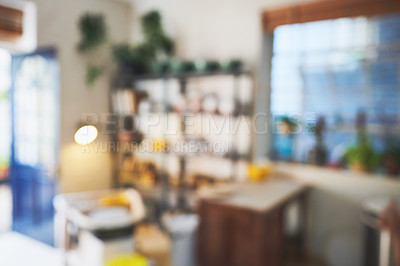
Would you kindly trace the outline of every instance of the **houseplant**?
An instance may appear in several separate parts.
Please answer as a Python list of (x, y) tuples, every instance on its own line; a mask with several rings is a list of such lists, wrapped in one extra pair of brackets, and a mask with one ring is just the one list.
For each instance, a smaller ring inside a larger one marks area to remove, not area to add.
[(107, 31), (105, 19), (104, 15), (99, 13), (84, 13), (79, 19), (78, 24), (78, 28), (80, 35), (80, 40), (76, 47), (77, 51), (83, 55), (86, 55), (88, 61), (90, 61), (87, 65), (85, 79), (86, 85), (92, 86), (99, 77), (105, 72), (106, 68), (103, 64), (94, 63), (90, 59), (90, 55), (88, 58), (88, 53), (92, 51), (97, 51), (97, 49), (105, 43), (107, 38)]
[(356, 120), (357, 136), (357, 140), (355, 145), (348, 147), (343, 157), (344, 160), (350, 168), (357, 171), (366, 172), (372, 171), (378, 167), (380, 158), (378, 154), (375, 150), (368, 138), (366, 130), (366, 117), (365, 113), (359, 113)]
[(172, 55), (174, 51), (174, 41), (166, 35), (162, 25), (161, 15), (156, 11), (151, 11), (143, 16), (141, 20), (143, 37), (144, 37), (144, 42), (136, 45), (132, 45), (128, 43), (121, 43), (112, 46), (112, 53), (114, 60), (119, 66), (119, 70), (124, 74), (143, 74), (147, 72), (152, 68), (156, 72), (164, 71), (166, 66), (164, 61), (161, 67), (154, 63), (160, 60), (164, 60)]
[(348, 148), (344, 154), (344, 158), (347, 163), (351, 169), (363, 172), (368, 172), (374, 170), (379, 164), (379, 157), (378, 155), (368, 140), (365, 138), (364, 140), (360, 141), (355, 145)]
[(299, 126), (299, 122), (295, 118), (288, 116), (276, 116), (274, 120), (275, 125), (274, 125), (274, 134), (272, 134), (273, 138), (272, 154), (272, 158), (282, 160), (289, 161), (293, 161), (294, 151), (295, 135), (297, 130)]
[(142, 32), (146, 43), (151, 46), (154, 52), (163, 53), (167, 56), (171, 56), (173, 54), (175, 46), (173, 40), (167, 36), (163, 28), (161, 16), (158, 11), (150, 11), (142, 17), (141, 21), (142, 27)]
[[(161, 15), (156, 11), (152, 11), (141, 17), (142, 31), (145, 41), (134, 46), (128, 43), (121, 43), (112, 45), (111, 50), (112, 57), (119, 67), (119, 71), (122, 75), (143, 74), (149, 71), (151, 64), (158, 60), (164, 60), (172, 55), (174, 51), (174, 43), (172, 39), (166, 35), (162, 25)], [(104, 15), (95, 13), (85, 13), (80, 18), (78, 22), (78, 28), (80, 35), (80, 40), (77, 46), (77, 51), (87, 57), (88, 62), (86, 73), (86, 85), (93, 85), (100, 76), (107, 71), (108, 67), (105, 63), (94, 63), (93, 60), (98, 61), (98, 52), (95, 57), (91, 56), (89, 52), (95, 51), (107, 41), (107, 29)]]
[(296, 130), (298, 126), (298, 122), (294, 119), (290, 117), (286, 116), (284, 116), (280, 118), (280, 124), (278, 124), (278, 131), (286, 135), (293, 134)]
[(106, 26), (105, 19), (104, 15), (95, 13), (84, 13), (80, 18), (78, 22), (78, 27), (80, 34), (80, 41), (77, 46), (77, 50), (80, 52), (85, 52), (91, 49), (95, 48), (99, 46), (105, 42), (107, 37), (107, 31)]
[(123, 75), (136, 74), (143, 74), (147, 72), (150, 64), (154, 58), (154, 51), (151, 46), (150, 46), (145, 43), (133, 46), (128, 43), (121, 43), (112, 46), (112, 54), (114, 61), (118, 64), (119, 70)]

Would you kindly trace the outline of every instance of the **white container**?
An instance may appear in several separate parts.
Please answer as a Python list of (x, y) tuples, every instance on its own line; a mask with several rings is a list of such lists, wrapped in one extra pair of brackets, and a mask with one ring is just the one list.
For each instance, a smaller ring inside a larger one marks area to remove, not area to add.
[(172, 261), (174, 266), (196, 266), (196, 231), (199, 223), (197, 215), (191, 214), (181, 214), (179, 215), (165, 216), (163, 220), (166, 227), (168, 231), (171, 236), (172, 242)]

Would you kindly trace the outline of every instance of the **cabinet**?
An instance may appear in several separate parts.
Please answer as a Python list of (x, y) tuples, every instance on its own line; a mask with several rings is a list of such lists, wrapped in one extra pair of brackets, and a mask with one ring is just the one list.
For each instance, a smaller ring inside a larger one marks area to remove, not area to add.
[(282, 208), (278, 208), (266, 213), (257, 212), (245, 209), (221, 205), (207, 201), (203, 201), (200, 206), (199, 214), (202, 220), (199, 231), (199, 256), (200, 266), (217, 266), (221, 265), (240, 266), (250, 266), (280, 265), (280, 261), (283, 251), (283, 221)]
[(305, 197), (306, 187), (291, 180), (283, 180), (278, 178), (263, 183), (251, 184), (246, 183), (236, 187), (228, 196), (220, 196), (215, 198), (211, 196), (204, 197), (200, 200), (199, 209), (200, 223), (198, 235), (198, 260), (200, 266), (219, 266), (223, 265), (236, 266), (278, 266), (282, 264), (284, 251), (284, 212), (289, 203), (297, 201), (301, 207), (299, 223), (301, 227), (299, 239), (299, 250), (303, 255), (305, 226)]

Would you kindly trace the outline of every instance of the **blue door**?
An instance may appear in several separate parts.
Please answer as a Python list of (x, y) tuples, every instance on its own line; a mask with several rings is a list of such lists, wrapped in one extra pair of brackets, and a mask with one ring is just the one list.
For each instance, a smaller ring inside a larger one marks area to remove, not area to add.
[(58, 97), (59, 87), (58, 66), (54, 49), (48, 49), (29, 54), (12, 56), (12, 87), (11, 92), (12, 114), (12, 150), (10, 170), (10, 181), (13, 197), (13, 230), (29, 236), (48, 244), (53, 244), (53, 217), (54, 213), (52, 201), (56, 191), (56, 186), (58, 163), (58, 141), (59, 101)]

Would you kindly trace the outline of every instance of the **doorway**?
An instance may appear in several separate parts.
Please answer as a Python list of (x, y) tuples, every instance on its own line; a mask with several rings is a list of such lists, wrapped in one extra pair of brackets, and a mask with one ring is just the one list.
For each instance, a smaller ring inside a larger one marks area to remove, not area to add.
[[(30, 53), (10, 56), (10, 86), (4, 101), (8, 103), (8, 113), (1, 113), (9, 122), (8, 130), (4, 127), (0, 135), (3, 142), (1, 154), (5, 154), (3, 161), (3, 168), (7, 168), (7, 178), (12, 194), (12, 230), (16, 231), (50, 245), (53, 245), (53, 217), (54, 213), (52, 201), (57, 189), (59, 139), (59, 74), (55, 49), (49, 48)], [(9, 157), (7, 159), (7, 145)]]

